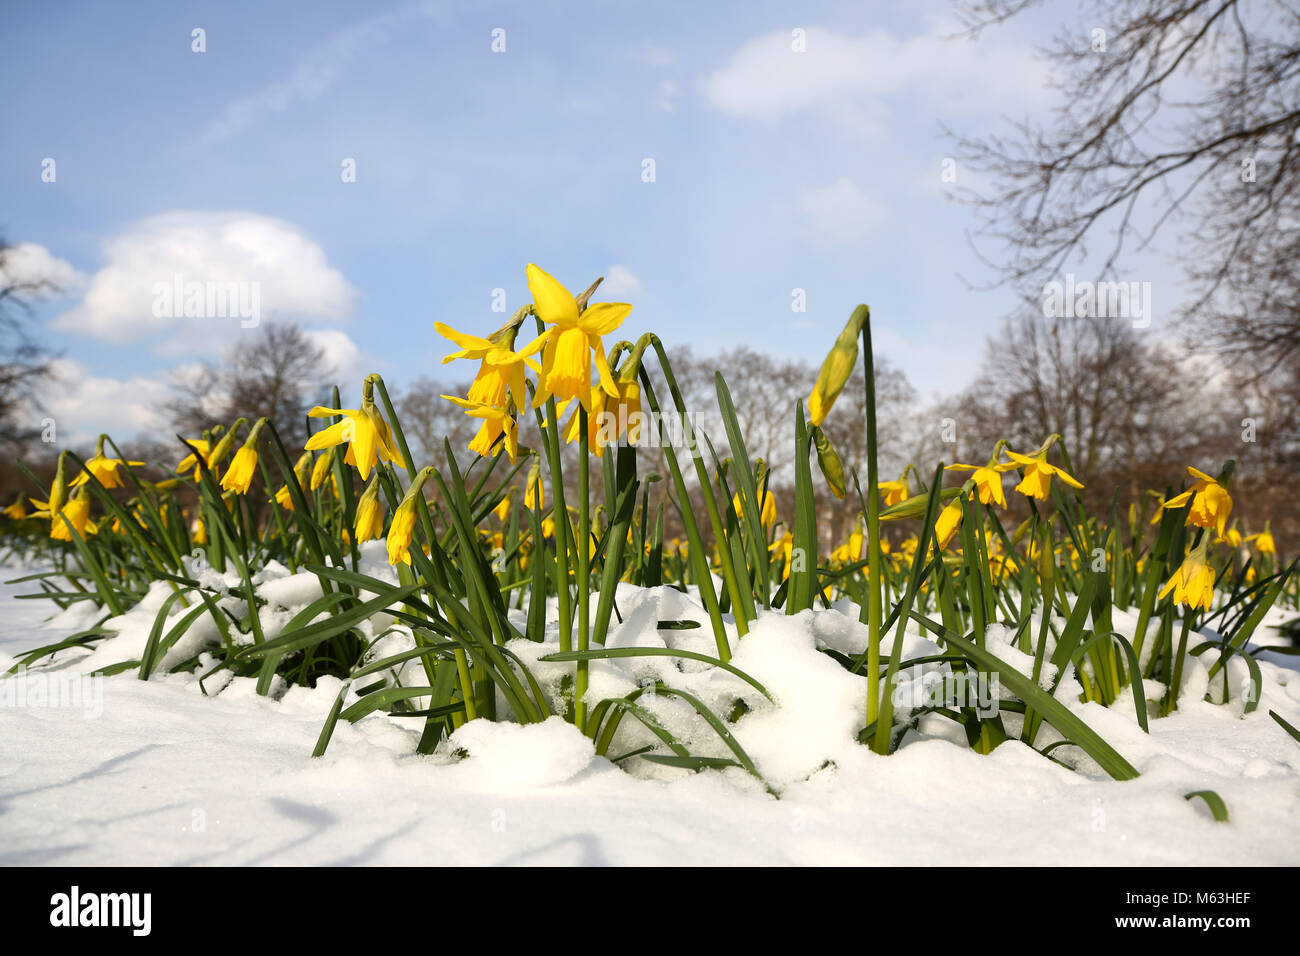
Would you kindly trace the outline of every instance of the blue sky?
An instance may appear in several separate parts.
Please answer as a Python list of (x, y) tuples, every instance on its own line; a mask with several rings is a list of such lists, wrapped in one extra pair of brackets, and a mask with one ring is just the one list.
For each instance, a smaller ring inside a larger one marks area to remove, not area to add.
[[(871, 304), (877, 344), (925, 394), (951, 391), (970, 379), (988, 335), (1013, 303), (1005, 291), (972, 291), (961, 278), (989, 278), (966, 244), (972, 213), (946, 197), (939, 164), (952, 151), (939, 126), (980, 133), (1051, 104), (1033, 53), (1059, 24), (1030, 18), (974, 42), (943, 39), (954, 29), (950, 2), (786, 3), (199, 3), (7, 5), (0, 15), (0, 78), (8, 92), (0, 164), (5, 200), (0, 226), (9, 242), (40, 246), (69, 293), (37, 304), (46, 342), (62, 350), (76, 379), (57, 404), (76, 431), (142, 428), (173, 367), (211, 355), (243, 333), (233, 319), (151, 321), (147, 284), (185, 265), (190, 278), (257, 278), (272, 312), (315, 328), (345, 376), (377, 370), (398, 385), (438, 368), (448, 346), (433, 330), (434, 319), (480, 333), (499, 326), (492, 290), (504, 288), (509, 311), (528, 301), (523, 266), (535, 261), (577, 291), (598, 275), (610, 276), (607, 297), (635, 304), (624, 330), (632, 338), (646, 328), (705, 353), (737, 344), (818, 362), (856, 302)], [(807, 312), (791, 311), (794, 289), (806, 290)], [(341, 182), (342, 162), (356, 160), (356, 182)], [(205, 30), (206, 53), (191, 51), (194, 28)], [(56, 160), (56, 182), (40, 179), (45, 158)], [(505, 30), (505, 52), (492, 52), (492, 30)], [(645, 159), (655, 163), (655, 180), (642, 181)]]

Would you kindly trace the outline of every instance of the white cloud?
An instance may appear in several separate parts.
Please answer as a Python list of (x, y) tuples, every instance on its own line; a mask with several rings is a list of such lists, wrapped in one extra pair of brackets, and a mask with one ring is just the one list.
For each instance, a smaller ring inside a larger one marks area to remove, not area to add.
[(210, 351), (241, 329), (240, 313), (198, 318), (154, 315), (158, 295), (174, 286), (175, 281), (208, 283), (211, 288), (235, 282), (257, 306), (258, 320), (278, 319), (338, 321), (350, 311), (355, 293), (339, 271), (330, 267), (320, 246), (289, 223), (254, 213), (170, 212), (141, 222), (105, 243), (106, 265), (89, 279), (82, 302), (56, 319), (53, 328), (111, 342), (126, 343), (147, 339), (162, 339), (157, 350), (165, 354)]
[(40, 397), (42, 409), (38, 417), (54, 419), (59, 447), (84, 446), (101, 433), (108, 433), (119, 443), (140, 433), (160, 429), (164, 424), (159, 409), (165, 409), (170, 392), (165, 375), (157, 378), (138, 376), (123, 380), (93, 375), (87, 367), (71, 359), (61, 358), (53, 362), (54, 380), (43, 387)]
[(640, 279), (624, 266), (615, 264), (610, 266), (606, 272), (604, 280), (599, 288), (599, 293), (605, 296), (618, 296), (631, 295), (642, 290)]
[(54, 257), (45, 247), (38, 244), (25, 242), (14, 245), (6, 249), (0, 262), (0, 285), (11, 285), (24, 286), (32, 290), (23, 293), (28, 298), (39, 298), (75, 292), (82, 288), (86, 281), (86, 276), (65, 260)]
[(333, 371), (333, 379), (342, 384), (348, 384), (360, 381), (370, 371), (364, 358), (357, 344), (344, 332), (337, 330), (308, 330), (305, 334), (310, 341), (323, 351), (325, 365)]
[(860, 123), (883, 114), (888, 96), (906, 92), (944, 103), (955, 113), (968, 109), (996, 112), (1037, 99), (1045, 87), (1046, 69), (1025, 45), (949, 38), (949, 25), (935, 22), (929, 32), (903, 40), (881, 29), (854, 38), (818, 28), (807, 29), (805, 52), (794, 52), (790, 31), (778, 31), (749, 40), (732, 57), (729, 63), (708, 76), (704, 88), (711, 103), (724, 111), (755, 118), (777, 119), (806, 110), (822, 111), (832, 119)]
[(800, 208), (805, 217), (806, 224), (815, 239), (831, 245), (851, 243), (868, 238), (883, 225), (887, 217), (883, 206), (848, 178), (842, 177), (832, 185), (805, 191), (800, 200)]

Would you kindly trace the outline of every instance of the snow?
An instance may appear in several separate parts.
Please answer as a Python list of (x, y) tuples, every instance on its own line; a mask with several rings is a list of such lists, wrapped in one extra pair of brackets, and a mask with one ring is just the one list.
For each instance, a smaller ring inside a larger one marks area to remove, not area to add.
[[(735, 676), (694, 661), (659, 656), (592, 662), (589, 702), (625, 694), (653, 678), (692, 694), (723, 716), (741, 699), (749, 710), (732, 729), (780, 800), (738, 767), (695, 774), (634, 759), (617, 764), (596, 755), (590, 741), (558, 716), (534, 725), (470, 721), (430, 756), (414, 753), (422, 721), (375, 713), (352, 725), (339, 723), (325, 757), (310, 757), (325, 716), (342, 686), (336, 679), (259, 698), (253, 680), (214, 675), (201, 693), (193, 674), (89, 678), (83, 671), (138, 654), (167, 589), (159, 584), (140, 607), (109, 623), (120, 633), (90, 654), (65, 653), (0, 692), (0, 863), (97, 864), (761, 864), (980, 865), (1020, 863), (1075, 865), (1300, 864), (1300, 746), (1266, 715), (1269, 708), (1300, 725), (1300, 681), (1282, 654), (1261, 654), (1262, 698), (1258, 711), (1244, 715), (1239, 693), (1245, 665), (1228, 665), (1229, 704), (1203, 702), (1212, 654), (1189, 660), (1180, 711), (1140, 732), (1129, 699), (1108, 708), (1068, 699), (1074, 676), (1062, 679), (1063, 699), (1143, 773), (1137, 780), (1117, 784), (1068, 746), (1055, 753), (1082, 761), (1074, 773), (1013, 740), (984, 757), (967, 749), (950, 722), (928, 715), (895, 755), (882, 758), (856, 743), (867, 685), (818, 649), (860, 653), (866, 637), (851, 601), (794, 616), (764, 615), (734, 647), (733, 663), (765, 686), (773, 702)], [(667, 587), (644, 591), (621, 584), (610, 647), (671, 647), (716, 655), (707, 616), (693, 598)], [(47, 621), (48, 604), (13, 598), (34, 589), (30, 583), (0, 586), (0, 668), (9, 668), (19, 653), (92, 625), (99, 617), (85, 604)], [(706, 721), (681, 699), (647, 692), (639, 699), (696, 755), (731, 756)], [(320, 592), (315, 578), (270, 567), (255, 582), (271, 616), (285, 620)], [(380, 614), (368, 625), (386, 654), (410, 645), (410, 634)], [(637, 721), (625, 717), (611, 754), (621, 754), (655, 740)], [(1227, 802), (1232, 822), (1216, 824), (1204, 804), (1183, 795), (1213, 789)], [(987, 644), (1019, 668), (1031, 663), (996, 628)], [(933, 642), (909, 629), (903, 659), (936, 653)], [(551, 688), (573, 665), (539, 662), (534, 673)], [(555, 644), (512, 643), (530, 665)], [(704, 621), (699, 629), (657, 630), (658, 620)], [(907, 680), (936, 679), (938, 664), (914, 667)], [(378, 549), (365, 572), (391, 580)], [(58, 692), (76, 684), (83, 696), (77, 707)], [(1270, 627), (1259, 642), (1279, 642)], [(6, 581), (22, 569), (0, 569)]]

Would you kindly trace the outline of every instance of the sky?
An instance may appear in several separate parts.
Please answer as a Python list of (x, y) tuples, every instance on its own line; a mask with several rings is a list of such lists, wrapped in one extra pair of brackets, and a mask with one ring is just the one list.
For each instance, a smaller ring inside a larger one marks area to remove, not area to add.
[[(942, 132), (987, 133), (1052, 106), (1046, 67), (1034, 54), (1061, 24), (1038, 14), (970, 40), (956, 37), (951, 2), (527, 3), (171, 3), (10, 4), (0, 10), (0, 79), (7, 93), (0, 142), (0, 232), (23, 250), (12, 269), (54, 277), (65, 291), (35, 303), (41, 340), (61, 353), (62, 382), (46, 403), (73, 436), (154, 429), (175, 368), (211, 359), (253, 330), (237, 317), (156, 315), (160, 281), (241, 282), (257, 289), (259, 318), (301, 321), (325, 352), (346, 395), (372, 370), (399, 387), (421, 375), (469, 378), (438, 364), (450, 349), (433, 322), (484, 335), (529, 301), (524, 266), (534, 261), (576, 292), (605, 275), (599, 298), (634, 303), (621, 333), (632, 339), (646, 329), (705, 354), (738, 345), (819, 363), (856, 303), (871, 305), (876, 347), (904, 371), (923, 396), (950, 392), (972, 379), (988, 337), (1015, 303), (970, 249), (973, 212), (952, 199), (940, 173), (954, 146)], [(957, 186), (976, 186), (972, 174), (957, 166)]]

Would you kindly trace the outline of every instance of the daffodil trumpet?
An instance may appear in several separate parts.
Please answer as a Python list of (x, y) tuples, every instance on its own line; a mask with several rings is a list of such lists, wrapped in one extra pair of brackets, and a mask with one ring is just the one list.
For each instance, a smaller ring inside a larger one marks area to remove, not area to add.
[(433, 467), (426, 467), (419, 471), (406, 491), (402, 500), (394, 511), (387, 535), (386, 544), (390, 565), (411, 564), (410, 549), (417, 517), (417, 503), (422, 497), (422, 488), (425, 482), (434, 472)]
[[(1163, 511), (1188, 507), (1188, 512), (1185, 524), (1205, 528), (1214, 528), (1219, 538), (1225, 537), (1226, 524), (1233, 508), (1233, 501), (1225, 483), (1189, 465), (1187, 469), (1190, 476), (1197, 479), (1192, 488), (1164, 502), (1157, 511), (1152, 523), (1158, 523)], [(1230, 474), (1231, 462), (1225, 471)]]
[(220, 484), (222, 489), (243, 495), (247, 493), (257, 469), (258, 461), (258, 447), (262, 431), (269, 422), (268, 418), (259, 418), (250, 430), (244, 444), (236, 453)]

